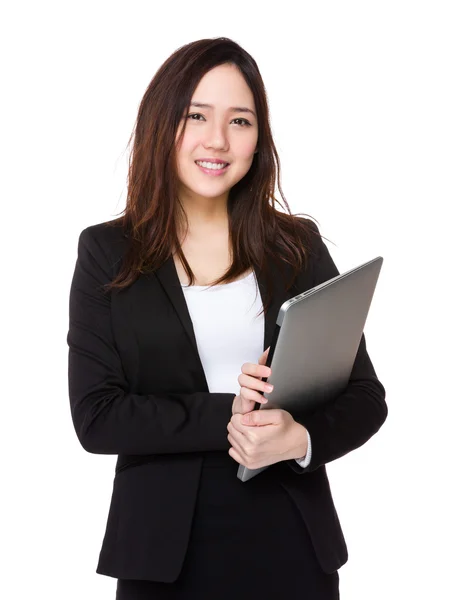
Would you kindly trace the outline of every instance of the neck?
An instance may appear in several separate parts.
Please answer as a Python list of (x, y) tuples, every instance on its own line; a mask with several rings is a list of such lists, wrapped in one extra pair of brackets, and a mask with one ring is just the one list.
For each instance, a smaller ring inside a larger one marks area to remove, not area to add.
[[(212, 229), (228, 227), (229, 220), (227, 207), (228, 201), (228, 192), (214, 198), (208, 198), (191, 193), (183, 189), (180, 192), (180, 204), (185, 212), (190, 230), (195, 230)], [(183, 215), (180, 215), (180, 222), (184, 223)]]
[(186, 231), (191, 235), (201, 235), (212, 232), (222, 232), (229, 229), (229, 218), (227, 210), (202, 210), (198, 207), (194, 208), (183, 205), (187, 220), (187, 226), (185, 220), (184, 215), (179, 215), (179, 231)]

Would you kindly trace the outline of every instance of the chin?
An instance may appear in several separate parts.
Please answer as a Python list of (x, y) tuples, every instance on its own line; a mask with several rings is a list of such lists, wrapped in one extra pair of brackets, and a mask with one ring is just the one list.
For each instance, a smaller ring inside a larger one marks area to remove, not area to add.
[(188, 189), (192, 194), (206, 198), (214, 199), (224, 195), (229, 192), (232, 186), (223, 186), (215, 189), (209, 188), (211, 189), (206, 189), (202, 187), (188, 187)]
[(184, 187), (191, 193), (205, 197), (212, 197), (212, 198), (220, 196), (227, 192), (235, 185), (236, 181), (225, 180), (221, 181), (215, 181), (215, 178), (212, 178), (212, 181), (200, 182), (198, 181), (200, 180), (190, 181), (188, 177), (183, 183)]

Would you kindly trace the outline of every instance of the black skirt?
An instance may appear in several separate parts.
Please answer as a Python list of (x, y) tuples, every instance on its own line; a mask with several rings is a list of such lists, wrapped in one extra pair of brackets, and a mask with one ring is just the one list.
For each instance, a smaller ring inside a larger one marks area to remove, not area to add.
[(242, 482), (236, 477), (238, 465), (226, 452), (209, 452), (205, 457), (187, 554), (178, 579), (172, 583), (118, 579), (116, 600), (165, 600), (182, 599), (205, 600), (230, 600), (235, 597), (265, 600), (285, 599), (296, 600), (337, 600), (339, 596), (339, 573), (327, 574), (320, 567), (302, 517), (293, 501), (281, 485), (271, 467), (247, 482)]

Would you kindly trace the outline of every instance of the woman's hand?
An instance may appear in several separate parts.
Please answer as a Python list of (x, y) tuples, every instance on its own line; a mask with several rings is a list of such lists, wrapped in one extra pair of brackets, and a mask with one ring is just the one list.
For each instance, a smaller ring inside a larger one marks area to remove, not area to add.
[(235, 397), (232, 407), (232, 417), (227, 427), (228, 431), (228, 440), (231, 445), (229, 453), (232, 458), (244, 466), (255, 469), (284, 460), (304, 457), (307, 450), (307, 437), (306, 430), (301, 424), (297, 423), (287, 411), (280, 409), (273, 409), (253, 411), (256, 401), (265, 404), (268, 400), (257, 390), (272, 392), (264, 386), (268, 385), (260, 379), (269, 376), (272, 370), (265, 366), (268, 355), (268, 347), (258, 360), (258, 364), (246, 363), (242, 365), (242, 374), (237, 378), (241, 386), (240, 394)]
[(255, 402), (266, 403), (267, 399), (256, 390), (260, 390), (268, 393), (272, 390), (266, 388), (266, 383), (262, 381), (262, 377), (268, 377), (271, 373), (271, 369), (265, 365), (268, 356), (269, 346), (258, 360), (258, 364), (246, 363), (242, 364), (242, 374), (237, 378), (241, 386), (240, 393), (234, 399), (232, 407), (232, 414), (244, 414), (254, 410)]
[(308, 443), (307, 432), (304, 426), (294, 420), (290, 413), (281, 409), (268, 409), (264, 410), (253, 411), (244, 415), (238, 413), (233, 415), (227, 427), (228, 433), (228, 440), (231, 445), (229, 455), (240, 464), (248, 468), (255, 469), (273, 464), (280, 461), (298, 458), (302, 458), (306, 455)]

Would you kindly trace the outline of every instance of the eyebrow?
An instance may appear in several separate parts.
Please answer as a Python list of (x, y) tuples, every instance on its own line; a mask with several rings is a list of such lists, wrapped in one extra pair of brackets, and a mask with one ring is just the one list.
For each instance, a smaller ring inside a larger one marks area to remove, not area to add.
[[(250, 109), (246, 107), (230, 107), (229, 110), (234, 113), (250, 113), (256, 117), (257, 119), (255, 112)], [(201, 108), (215, 108), (210, 104), (202, 103), (198, 102), (192, 102), (190, 106)]]

